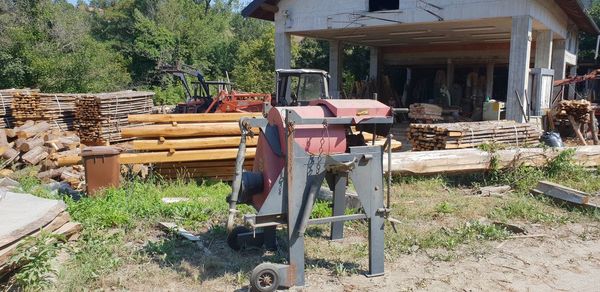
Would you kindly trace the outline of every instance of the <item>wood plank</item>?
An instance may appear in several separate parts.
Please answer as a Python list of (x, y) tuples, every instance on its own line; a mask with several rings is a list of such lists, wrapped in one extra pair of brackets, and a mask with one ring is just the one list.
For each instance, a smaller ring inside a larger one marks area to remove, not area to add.
[(534, 190), (540, 193), (554, 198), (573, 203), (583, 205), (589, 203), (589, 196), (587, 193), (577, 190), (558, 184), (547, 181), (540, 181)]
[[(200, 138), (178, 139), (166, 139), (162, 142), (161, 139), (153, 140), (133, 140), (132, 145), (134, 150), (165, 150), (174, 149), (178, 150), (187, 149), (199, 149), (222, 148), (236, 148), (239, 146), (241, 137), (237, 136), (231, 136), (229, 137), (210, 137)], [(253, 138), (248, 138), (246, 142), (248, 146), (256, 146), (258, 141), (258, 137)]]
[(129, 115), (127, 120), (131, 123), (169, 123), (173, 122), (188, 123), (233, 122), (237, 122), (243, 117), (262, 117), (262, 113), (208, 113), (204, 114), (200, 113), (201, 114), (149, 114)]
[[(238, 123), (196, 123), (192, 124), (188, 124), (166, 125), (158, 124), (122, 129), (121, 136), (127, 138), (132, 138), (136, 137), (145, 138), (152, 138), (161, 137), (170, 138), (193, 137), (224, 136), (232, 136), (241, 134)], [(260, 129), (253, 128), (254, 132), (258, 133)]]
[[(237, 156), (238, 150), (236, 147), (231, 149), (215, 149), (177, 151), (173, 153), (167, 152), (130, 153), (124, 153), (120, 155), (119, 160), (120, 164), (139, 164), (156, 163), (175, 162), (198, 161), (207, 161), (216, 160), (233, 159)], [(257, 149), (249, 147), (246, 151), (246, 158), (254, 158)]]

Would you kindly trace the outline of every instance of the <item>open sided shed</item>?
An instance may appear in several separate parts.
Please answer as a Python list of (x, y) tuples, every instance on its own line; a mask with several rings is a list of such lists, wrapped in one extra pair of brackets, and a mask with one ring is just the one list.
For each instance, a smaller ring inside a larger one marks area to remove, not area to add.
[(580, 32), (599, 34), (599, 29), (586, 12), (584, 3), (578, 0), (298, 0), (253, 0), (242, 12), (244, 16), (275, 22), (276, 68), (289, 68), (291, 61), (291, 35), (315, 38), (329, 41), (330, 47), (329, 71), (332, 78), (330, 89), (332, 96), (340, 96), (342, 57), (342, 48), (344, 43), (358, 44), (370, 47), (370, 77), (375, 80), (384, 72), (400, 68), (421, 68), (424, 75), (429, 70), (444, 72), (446, 85), (452, 88), (455, 84), (463, 87), (452, 99), (464, 98), (470, 82), (465, 76), (482, 68), (480, 74), (485, 78), (484, 95), (507, 102), (507, 118), (522, 121), (521, 106), (518, 95), (525, 96), (528, 87), (530, 68), (542, 68), (553, 69), (555, 79), (563, 79), (569, 66), (572, 71), (577, 64), (578, 36)]

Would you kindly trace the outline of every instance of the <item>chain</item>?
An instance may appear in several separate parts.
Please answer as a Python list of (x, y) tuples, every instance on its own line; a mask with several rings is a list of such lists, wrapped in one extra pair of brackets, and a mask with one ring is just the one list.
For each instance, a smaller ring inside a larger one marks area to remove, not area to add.
[(327, 144), (328, 142), (328, 153), (330, 153), (330, 146), (331, 148), (330, 142), (331, 142), (329, 138), (328, 125), (327, 120), (323, 120), (323, 127), (321, 136), (320, 141), (319, 149), (318, 158), (316, 169), (316, 174), (319, 174), (321, 170), (321, 165), (323, 157), (325, 141), (325, 134), (327, 134), (328, 139)]

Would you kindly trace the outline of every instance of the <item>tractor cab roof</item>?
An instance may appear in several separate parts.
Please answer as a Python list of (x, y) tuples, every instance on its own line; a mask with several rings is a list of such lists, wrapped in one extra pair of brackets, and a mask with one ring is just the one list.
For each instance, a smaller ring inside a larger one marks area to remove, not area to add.
[(289, 75), (312, 74), (319, 74), (325, 76), (329, 76), (328, 72), (323, 70), (317, 69), (277, 69), (276, 71), (278, 74)]

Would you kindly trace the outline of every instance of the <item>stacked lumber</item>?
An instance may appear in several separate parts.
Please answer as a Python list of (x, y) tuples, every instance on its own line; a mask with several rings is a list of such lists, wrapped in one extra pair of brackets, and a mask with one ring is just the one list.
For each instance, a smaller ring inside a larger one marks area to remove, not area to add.
[[(11, 261), (11, 257), (17, 253), (21, 245), (27, 245), (27, 238), (39, 236), (44, 232), (58, 235), (63, 239), (68, 241), (77, 239), (82, 228), (82, 224), (72, 221), (66, 209), (66, 205), (62, 201), (45, 199), (28, 194), (22, 194), (7, 192), (5, 196), (0, 199), (0, 238), (0, 277), (18, 268), (27, 263), (22, 261), (16, 262)], [(47, 239), (54, 242), (57, 238)], [(49, 244), (53, 242), (46, 242)]]
[(0, 155), (2, 158), (2, 164), (0, 164), (1, 174), (5, 176), (10, 175), (12, 171), (20, 169), (29, 166), (40, 166), (44, 171), (37, 176), (45, 182), (53, 180), (68, 182), (73, 189), (81, 189), (84, 178), (83, 167), (77, 166), (66, 169), (65, 168), (59, 169), (57, 161), (63, 157), (73, 155), (79, 155), (80, 151), (80, 139), (72, 132), (65, 132), (57, 129), (53, 129), (50, 123), (46, 121), (36, 122), (30, 120), (23, 123), (23, 125), (12, 129), (0, 129)]
[[(123, 153), (120, 157), (120, 164), (154, 164), (154, 172), (166, 178), (190, 177), (195, 178), (206, 177), (224, 179), (232, 179), (240, 138), (239, 120), (243, 117), (260, 117), (261, 113), (216, 113), (214, 114), (159, 114), (129, 115), (129, 123), (141, 123), (140, 126), (122, 129), (121, 135), (125, 138), (138, 138), (131, 143), (134, 153)], [(258, 137), (247, 138), (246, 162), (245, 167), (251, 170)]]
[(0, 89), (0, 128), (10, 128), (14, 127), (14, 117), (12, 113), (12, 109), (11, 107), (13, 98), (13, 94), (29, 94), (40, 91), (37, 89), (29, 89)]
[(419, 103), (414, 103), (409, 106), (409, 115), (408, 113), (409, 118), (413, 120), (422, 121), (433, 122), (442, 120), (442, 113), (443, 109), (438, 106), (433, 104)]
[(455, 123), (433, 124), (411, 124), (408, 134), (408, 138), (412, 145), (413, 150), (420, 151), (452, 149), (471, 148), (477, 147), (484, 144), (501, 144), (518, 146), (522, 146), (538, 142), (541, 134), (540, 130), (535, 124), (525, 123), (519, 123), (512, 121), (486, 121), (482, 122), (469, 122)]
[(79, 94), (49, 93), (25, 92), (18, 92), (13, 94), (12, 105), (12, 113), (15, 119), (16, 125), (21, 125), (28, 120), (39, 121), (48, 121), (55, 128), (66, 131), (73, 130), (75, 101), (79, 98)]
[(560, 119), (569, 119), (569, 116), (573, 118), (576, 122), (580, 123), (585, 124), (589, 123), (593, 112), (592, 106), (590, 102), (586, 100), (561, 100), (557, 105), (556, 114), (555, 116)]
[(128, 123), (127, 116), (130, 114), (147, 114), (152, 112), (153, 108), (153, 92), (132, 91), (119, 91), (121, 92), (106, 93), (91, 95), (85, 95), (78, 99), (75, 104), (76, 129), (83, 143), (89, 146), (96, 145), (104, 145), (108, 143), (129, 140), (121, 135), (121, 131), (133, 126)]

